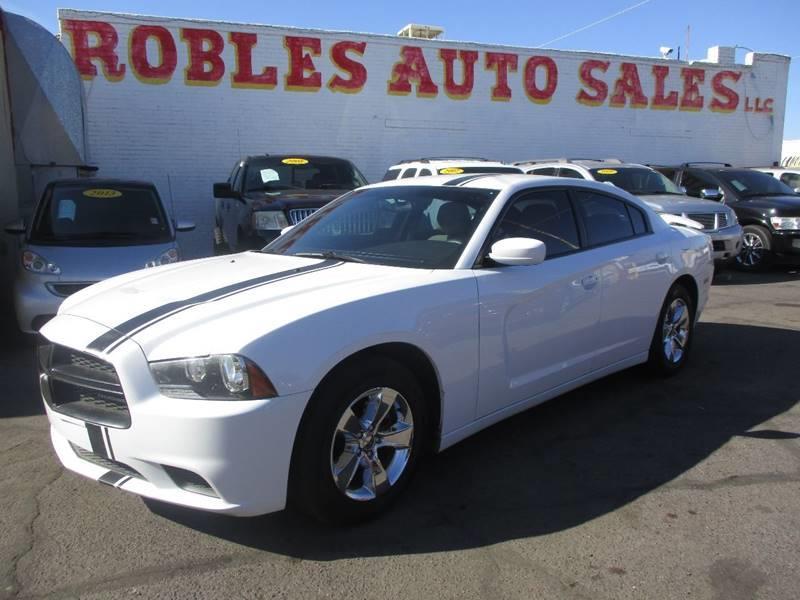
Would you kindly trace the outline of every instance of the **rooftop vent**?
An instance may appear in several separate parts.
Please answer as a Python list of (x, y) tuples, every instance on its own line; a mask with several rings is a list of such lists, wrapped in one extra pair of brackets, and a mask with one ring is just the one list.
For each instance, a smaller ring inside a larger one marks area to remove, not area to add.
[(397, 33), (398, 36), (403, 37), (429, 39), (435, 39), (444, 33), (444, 29), (437, 26), (417, 24), (408, 24)]

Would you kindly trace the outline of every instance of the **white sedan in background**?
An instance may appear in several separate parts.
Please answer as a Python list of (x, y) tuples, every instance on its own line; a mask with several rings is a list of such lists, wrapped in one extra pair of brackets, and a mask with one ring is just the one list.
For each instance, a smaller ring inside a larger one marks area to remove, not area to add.
[(701, 232), (667, 224), (635, 196), (599, 183), (543, 177), (475, 174), (389, 182), (361, 188), (337, 199), (261, 250), (177, 264), (116, 277), (71, 296), (42, 331), (45, 340), (39, 350), (40, 381), (56, 452), (66, 468), (136, 494), (194, 508), (237, 515), (254, 515), (280, 510), (289, 502), (324, 520), (350, 523), (380, 512), (403, 491), (425, 451), (439, 451), (500, 420), (608, 374), (646, 361), (661, 374), (675, 374), (688, 359), (696, 322), (706, 302), (714, 268), (709, 238)]

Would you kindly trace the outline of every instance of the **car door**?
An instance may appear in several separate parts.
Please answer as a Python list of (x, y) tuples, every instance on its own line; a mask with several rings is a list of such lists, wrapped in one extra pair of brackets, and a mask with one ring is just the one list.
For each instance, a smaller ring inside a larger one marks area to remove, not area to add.
[(669, 250), (672, 232), (654, 233), (648, 222), (647, 213), (634, 204), (614, 195), (588, 190), (574, 190), (572, 194), (585, 239), (586, 253), (592, 256), (599, 272), (602, 295), (602, 308), (595, 338), (599, 344), (594, 368), (602, 369), (636, 357), (648, 351), (659, 312), (672, 278), (671, 256)]
[(681, 175), (680, 183), (686, 190), (686, 194), (690, 196), (700, 198), (702, 189), (719, 189), (724, 198), (724, 189), (716, 178), (712, 174), (699, 170), (691, 169), (693, 170), (684, 170)]
[(534, 266), (503, 266), (487, 264), (476, 270), (480, 307), (480, 354), (481, 374), (479, 384), (478, 415), (483, 416), (535, 396), (588, 373), (593, 368), (593, 357), (599, 346), (594, 332), (600, 317), (600, 269), (592, 253), (583, 252), (575, 213), (568, 194), (562, 187), (525, 192), (510, 201), (488, 240), (489, 244), (506, 237), (527, 237), (542, 240), (548, 249), (545, 262)]

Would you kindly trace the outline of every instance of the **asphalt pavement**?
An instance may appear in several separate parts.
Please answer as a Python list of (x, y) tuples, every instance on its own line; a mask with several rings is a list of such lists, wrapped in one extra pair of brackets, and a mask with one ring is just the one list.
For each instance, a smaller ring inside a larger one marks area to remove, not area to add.
[(15, 332), (10, 321), (0, 325), (0, 598), (405, 598), (526, 598), (607, 599), (626, 598), (795, 599), (800, 593), (800, 271), (784, 267), (758, 276), (726, 271), (717, 276), (709, 305), (697, 330), (690, 364), (677, 378), (658, 380), (639, 367), (607, 378), (507, 420), (426, 461), (404, 498), (389, 515), (350, 530), (324, 527), (289, 512), (246, 519), (210, 515), (148, 501), (64, 471), (51, 450), (47, 424), (37, 395), (31, 342)]

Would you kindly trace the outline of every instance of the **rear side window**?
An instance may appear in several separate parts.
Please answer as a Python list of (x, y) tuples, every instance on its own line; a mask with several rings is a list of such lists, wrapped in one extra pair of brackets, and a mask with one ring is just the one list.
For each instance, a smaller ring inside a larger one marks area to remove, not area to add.
[(547, 176), (555, 176), (557, 168), (551, 167), (544, 167), (542, 168), (532, 169), (528, 174)]
[(389, 169), (384, 175), (382, 179), (382, 181), (388, 181), (397, 179), (400, 172), (400, 169)]
[(633, 226), (635, 235), (641, 235), (648, 232), (647, 223), (644, 214), (642, 211), (628, 203), (627, 207)]
[(580, 172), (576, 170), (568, 168), (564, 168), (562, 167), (559, 172), (559, 176), (562, 177), (571, 178), (584, 179)]
[(511, 237), (535, 238), (545, 243), (546, 250), (546, 258), (552, 258), (580, 249), (580, 244), (576, 221), (568, 195), (564, 190), (549, 190), (526, 194), (513, 202), (499, 224), (494, 237), (495, 241)]
[(629, 238), (634, 237), (634, 226), (626, 207), (626, 203), (620, 200), (592, 192), (577, 192), (578, 205), (586, 231), (588, 246), (595, 246), (602, 245)]
[(785, 184), (794, 189), (800, 187), (800, 173), (784, 173), (780, 178), (781, 182)]
[(405, 170), (402, 175), (401, 178), (411, 178), (415, 176), (418, 169), (414, 168), (410, 168)]
[(419, 173), (419, 176), (431, 176), (432, 174), (432, 172), (428, 169), (421, 169)]

